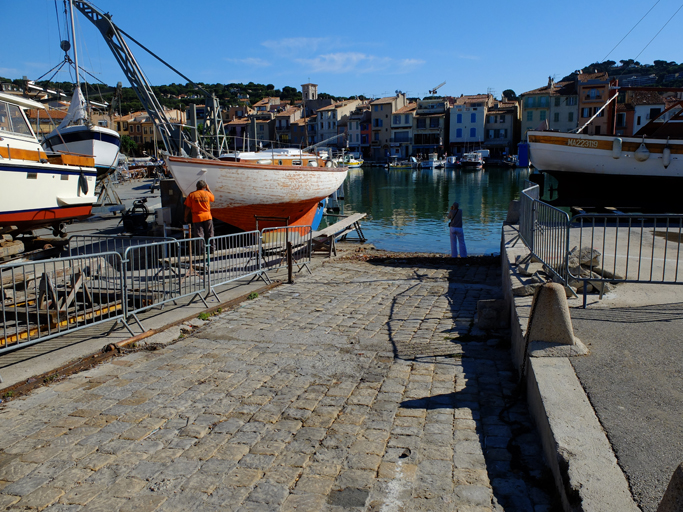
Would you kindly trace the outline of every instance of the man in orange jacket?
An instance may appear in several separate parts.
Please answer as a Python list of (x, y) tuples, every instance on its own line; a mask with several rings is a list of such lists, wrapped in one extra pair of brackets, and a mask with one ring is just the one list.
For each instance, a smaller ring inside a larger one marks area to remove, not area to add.
[(185, 206), (185, 223), (189, 222), (191, 217), (193, 228), (193, 236), (204, 238), (208, 243), (208, 239), (214, 236), (214, 229), (210, 207), (210, 203), (216, 200), (205, 181), (199, 180), (196, 185), (197, 190), (189, 194), (184, 202)]

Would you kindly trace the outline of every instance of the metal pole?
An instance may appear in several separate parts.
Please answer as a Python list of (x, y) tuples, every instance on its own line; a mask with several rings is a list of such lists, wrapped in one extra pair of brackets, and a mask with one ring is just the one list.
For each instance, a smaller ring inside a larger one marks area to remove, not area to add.
[(287, 255), (288, 277), (288, 284), (292, 284), (293, 282), (293, 276), (292, 253), (292, 243), (288, 239), (287, 244)]

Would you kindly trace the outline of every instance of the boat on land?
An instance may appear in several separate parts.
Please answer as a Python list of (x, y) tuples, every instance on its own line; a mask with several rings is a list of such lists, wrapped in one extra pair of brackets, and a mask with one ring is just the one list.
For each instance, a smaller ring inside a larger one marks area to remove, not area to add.
[(461, 167), (465, 169), (476, 170), (483, 168), (483, 155), (479, 152), (471, 152), (469, 153), (464, 153), (460, 161)]
[(680, 187), (683, 182), (683, 101), (675, 103), (654, 118), (633, 136), (595, 135), (541, 131), (528, 131), (527, 136), (530, 148), (530, 159), (535, 168), (551, 175), (558, 181), (558, 199), (550, 202), (556, 204), (572, 203), (569, 206), (611, 206), (652, 207), (661, 211), (681, 210), (680, 201)]
[(25, 109), (45, 109), (43, 104), (18, 96), (0, 93), (0, 232), (16, 234), (28, 232), (40, 228), (51, 228), (55, 234), (61, 234), (66, 223), (90, 216), (93, 204), (96, 200), (95, 187), (97, 173), (93, 157), (63, 152), (55, 153), (45, 153), (32, 129), (25, 114)]
[(120, 135), (115, 131), (105, 127), (94, 125), (90, 122), (82, 93), (78, 85), (74, 92), (66, 117), (53, 131), (46, 136), (43, 142), (43, 147), (48, 151), (74, 153), (94, 157), (94, 165), (98, 173), (98, 180), (116, 170), (120, 148)]
[(196, 182), (203, 179), (209, 186), (216, 199), (211, 208), (213, 217), (245, 231), (255, 230), (258, 220), (258, 228), (292, 225), (306, 225), (316, 229), (320, 221), (325, 199), (336, 191), (343, 184), (348, 172), (348, 167), (335, 167), (334, 163), (312, 154), (293, 149), (255, 152), (223, 155), (219, 160), (197, 159), (164, 155), (167, 166), (185, 196), (196, 190)]

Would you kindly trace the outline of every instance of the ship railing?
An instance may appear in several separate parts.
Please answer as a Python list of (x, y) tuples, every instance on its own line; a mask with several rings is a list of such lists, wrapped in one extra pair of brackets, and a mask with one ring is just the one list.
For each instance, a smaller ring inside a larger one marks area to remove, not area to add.
[(539, 198), (539, 186), (527, 181), (524, 189), (520, 195), (520, 236), (532, 255), (544, 264), (546, 270), (566, 286), (568, 277), (569, 218), (567, 213), (543, 202)]
[(205, 242), (203, 238), (193, 238), (156, 242), (128, 247), (124, 253), (123, 259), (126, 300), (123, 322), (129, 330), (132, 319), (144, 332), (144, 328), (138, 316), (141, 312), (189, 297), (191, 303), (198, 298), (208, 307), (203, 295), (207, 290), (208, 268)]
[(213, 237), (208, 240), (208, 294), (212, 294), (218, 299), (216, 287), (241, 279), (250, 277), (255, 278), (260, 278), (269, 283), (267, 276), (262, 270), (261, 259), (261, 233), (257, 230), (248, 232)]
[(91, 326), (114, 320), (123, 320), (126, 301), (125, 296), (122, 259), (119, 253), (110, 251), (96, 254), (73, 256), (55, 259), (4, 265), (0, 268), (0, 298), (1, 302), (0, 353), (44, 341)]
[(580, 282), (583, 293), (584, 307), (587, 301), (587, 294), (591, 289), (597, 291), (601, 298), (609, 289), (610, 284), (629, 283), (683, 284), (683, 252), (680, 247), (683, 242), (683, 215), (672, 215), (604, 213), (584, 213), (574, 217), (570, 223), (569, 244), (573, 248), (568, 261), (568, 276), (571, 282)]
[(296, 265), (298, 273), (305, 268), (311, 274), (310, 267), (312, 255), (312, 233), (311, 226), (293, 226), (267, 228), (261, 229), (261, 267), (263, 272), (272, 271), (277, 271), (288, 266), (288, 258), (290, 252), (292, 265)]
[(130, 247), (154, 242), (167, 241), (173, 241), (176, 239), (169, 237), (129, 236), (114, 236), (89, 234), (87, 235), (71, 235), (68, 240), (67, 249), (69, 256), (73, 256), (109, 252), (117, 252), (122, 255)]

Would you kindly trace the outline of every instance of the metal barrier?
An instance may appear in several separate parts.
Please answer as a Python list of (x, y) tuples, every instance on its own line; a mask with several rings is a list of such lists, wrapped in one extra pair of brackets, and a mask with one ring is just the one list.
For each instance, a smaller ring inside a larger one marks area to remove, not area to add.
[(288, 246), (291, 246), (292, 263), (298, 266), (298, 271), (305, 267), (311, 274), (309, 266), (311, 261), (312, 249), (311, 226), (286, 226), (288, 227), (270, 228), (266, 228), (261, 231), (261, 271), (278, 270), (287, 266), (287, 252)]
[(525, 243), (531, 252), (533, 252), (533, 225), (535, 206), (539, 199), (539, 185), (533, 183), (528, 180), (525, 180), (524, 188), (520, 195), (520, 218), (519, 225), (520, 229), (519, 233), (521, 238)]
[(605, 287), (599, 283), (632, 282), (670, 284), (683, 284), (683, 255), (680, 247), (683, 242), (683, 215), (601, 214), (579, 214), (571, 221), (570, 245), (583, 252), (587, 249), (596, 250), (601, 254), (584, 254), (581, 261), (569, 267), (570, 277), (584, 282), (584, 306), (586, 302), (587, 283), (591, 283), (603, 295)]
[(204, 238), (187, 239), (159, 242), (129, 247), (125, 251), (123, 260), (125, 292), (127, 298), (123, 321), (126, 326), (131, 316), (144, 332), (144, 328), (137, 315), (145, 310), (192, 295), (191, 303), (198, 296), (208, 308), (202, 293), (207, 291), (207, 258)]
[(565, 284), (567, 283), (568, 274), (567, 270), (569, 237), (569, 215), (565, 212), (549, 205), (539, 200), (539, 186), (534, 184), (523, 190), (520, 196), (520, 236), (532, 254), (544, 264), (549, 271)]
[(169, 237), (121, 236), (91, 235), (73, 235), (69, 237), (68, 246), (69, 256), (74, 256), (86, 254), (94, 254), (106, 252), (117, 252), (123, 256), (125, 250), (129, 247), (163, 241), (172, 241), (176, 239)]
[(209, 238), (208, 277), (209, 294), (213, 294), (218, 299), (215, 288), (233, 281), (250, 276), (261, 277), (268, 283), (267, 277), (261, 270), (261, 235), (259, 231), (247, 232)]
[(0, 298), (2, 302), (2, 326), (0, 330), (0, 353), (22, 346), (28, 346), (70, 332), (110, 320), (124, 318), (125, 294), (123, 287), (123, 268), (120, 254), (112, 251), (93, 255), (70, 257), (26, 263), (11, 264), (0, 267)]

